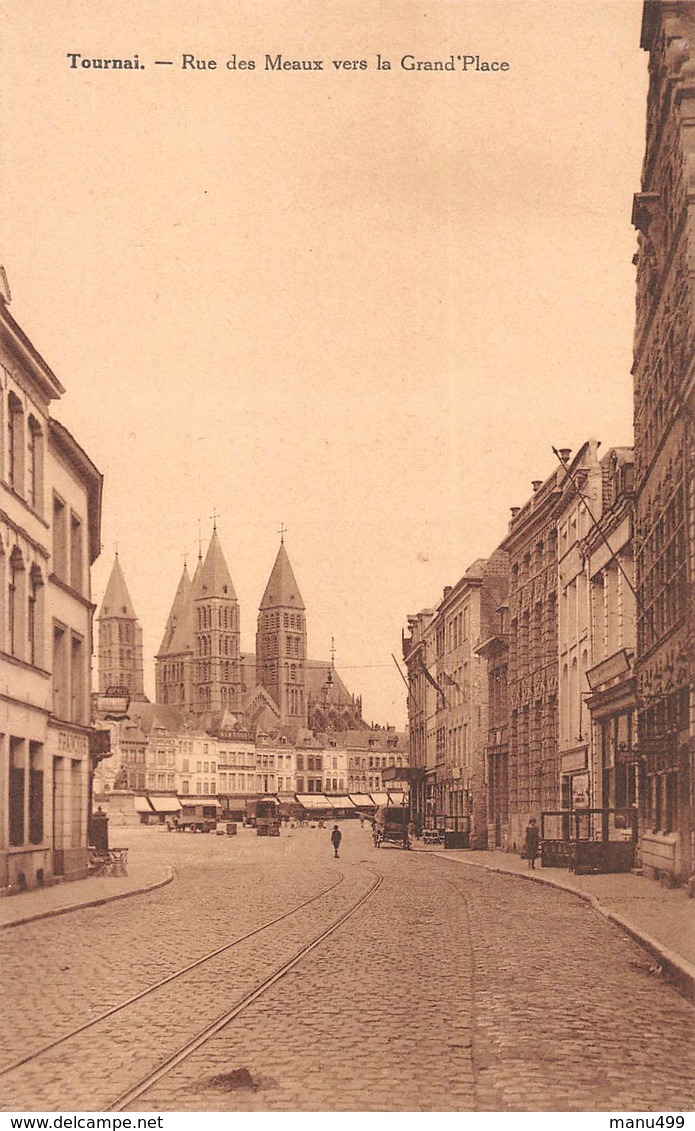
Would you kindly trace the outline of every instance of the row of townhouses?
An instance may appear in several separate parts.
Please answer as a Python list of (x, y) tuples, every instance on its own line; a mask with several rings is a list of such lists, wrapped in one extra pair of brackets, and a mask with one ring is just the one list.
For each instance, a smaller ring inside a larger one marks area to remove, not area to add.
[(50, 406), (64, 394), (63, 386), (9, 312), (9, 294), (3, 272), (0, 317), (0, 893), (47, 884), (57, 877), (76, 878), (87, 873), (93, 736), (90, 707), (93, 608), (90, 589), (90, 568), (100, 549), (102, 476), (69, 431), (51, 415)]
[(435, 605), (409, 617), (402, 645), (408, 672), (413, 794), (421, 820), (463, 832), (472, 845), (520, 849), (528, 819), (541, 820), (548, 862), (562, 863), (578, 841), (599, 843), (595, 857), (604, 867), (639, 862), (651, 873), (683, 879), (693, 873), (695, 714), (695, 58), (695, 5), (645, 2), (641, 45), (649, 55), (646, 153), (632, 218), (637, 231), (634, 361), (634, 447), (602, 450), (590, 439), (575, 453), (556, 450), (551, 475), (535, 481), (525, 505), (512, 508), (507, 535), (489, 559), (476, 561)]
[(248, 803), (270, 795), (290, 804), (299, 798), (309, 807), (323, 798), (380, 796), (395, 783), (402, 785), (409, 758), (408, 736), (391, 728), (341, 732), (305, 737), (295, 743), (284, 736), (242, 735), (234, 728), (214, 735), (198, 729), (194, 722), (179, 730), (176, 721), (154, 703), (131, 708), (128, 719), (109, 723), (111, 756), (100, 764), (95, 776), (95, 797), (115, 824), (149, 820), (152, 810), (162, 817), (178, 812), (183, 804), (233, 811), (244, 810)]

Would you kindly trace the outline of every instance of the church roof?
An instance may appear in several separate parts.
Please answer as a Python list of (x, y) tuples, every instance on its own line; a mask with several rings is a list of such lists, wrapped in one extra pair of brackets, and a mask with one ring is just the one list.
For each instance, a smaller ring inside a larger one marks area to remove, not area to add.
[(216, 529), (214, 529), (205, 559), (199, 571), (197, 571), (192, 593), (192, 600), (198, 600), (206, 598), (223, 597), (236, 601), (237, 599), (231, 577), (219, 540)]
[(137, 618), (119, 561), (118, 554), (116, 554), (110, 577), (105, 592), (98, 619), (114, 617), (137, 620)]
[(283, 543), (282, 541), (260, 606), (261, 611), (272, 608), (287, 607), (304, 610), (305, 607)]
[(191, 594), (191, 581), (185, 563), (169, 615), (159, 652), (161, 654), (170, 654), (173, 650), (171, 646), (177, 629), (185, 617)]
[[(352, 705), (354, 700), (335, 668), (330, 661), (317, 661), (307, 660), (305, 667), (305, 685), (308, 701), (315, 701), (321, 699), (326, 693), (328, 701), (331, 705)], [(327, 676), (330, 670), (332, 674), (332, 683), (329, 689), (325, 692)]]

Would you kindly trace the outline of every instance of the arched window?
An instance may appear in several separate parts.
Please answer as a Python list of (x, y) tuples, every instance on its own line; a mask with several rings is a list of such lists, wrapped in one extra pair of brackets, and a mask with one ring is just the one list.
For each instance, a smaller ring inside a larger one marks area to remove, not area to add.
[(8, 465), (7, 472), (9, 485), (19, 494), (23, 494), (24, 488), (24, 416), (23, 407), (18, 397), (11, 390), (8, 395), (8, 415), (7, 419), (8, 431)]
[(29, 585), (27, 615), (28, 653), (29, 663), (41, 666), (43, 662), (43, 579), (39, 565), (33, 564), (29, 572)]
[(27, 500), (36, 512), (42, 513), (43, 509), (43, 436), (41, 427), (38, 420), (31, 414), (28, 420), (27, 476)]
[(8, 624), (10, 653), (20, 658), (24, 658), (24, 646), (26, 581), (23, 557), (19, 548), (15, 546), (10, 556), (8, 583)]

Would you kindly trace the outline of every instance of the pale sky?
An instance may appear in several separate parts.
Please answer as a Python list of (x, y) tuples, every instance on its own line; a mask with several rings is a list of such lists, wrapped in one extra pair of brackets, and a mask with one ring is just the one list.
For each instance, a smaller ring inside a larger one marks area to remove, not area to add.
[[(285, 523), (287, 549), (306, 605), (310, 657), (327, 658), (334, 635), (337, 665), (351, 690), (362, 694), (367, 721), (405, 724), (405, 690), (394, 665), (407, 615), (435, 604), (474, 559), (488, 555), (506, 534), (510, 506), (522, 504), (555, 464), (550, 446), (578, 448), (591, 435), (610, 445), (631, 443), (635, 233), (630, 224), (632, 192), (638, 191), (644, 136), (647, 58), (639, 47), (641, 0), (228, 0), (125, 0), (114, 6), (75, 0), (6, 0), (0, 74), (3, 228), (0, 256), (12, 290), (11, 311), (68, 390), (54, 410), (105, 475), (101, 557), (93, 572), (94, 601), (100, 602), (118, 542), (120, 559), (144, 631), (146, 684), (153, 693), (153, 661), (184, 561), (196, 555), (199, 518), (207, 546), (213, 512), (241, 606), (242, 648), (253, 650), (257, 610)], [(406, 53), (424, 61), (467, 55), (510, 63), (508, 72), (407, 72), (399, 64)], [(144, 71), (70, 68), (69, 52), (91, 59), (139, 56)], [(265, 55), (324, 60), (323, 72), (265, 71)], [(182, 70), (183, 53), (218, 62), (217, 70)], [(336, 70), (333, 59), (366, 59), (368, 70)], [(233, 71), (224, 65), (235, 54), (257, 68)], [(376, 71), (376, 53), (392, 61), (392, 71)]]

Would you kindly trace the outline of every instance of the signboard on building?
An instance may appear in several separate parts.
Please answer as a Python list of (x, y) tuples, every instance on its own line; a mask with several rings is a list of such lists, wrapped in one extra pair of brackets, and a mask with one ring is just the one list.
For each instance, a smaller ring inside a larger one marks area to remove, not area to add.
[(575, 772), (587, 769), (587, 747), (582, 747), (581, 749), (569, 751), (561, 756), (561, 767), (562, 773), (577, 773)]

